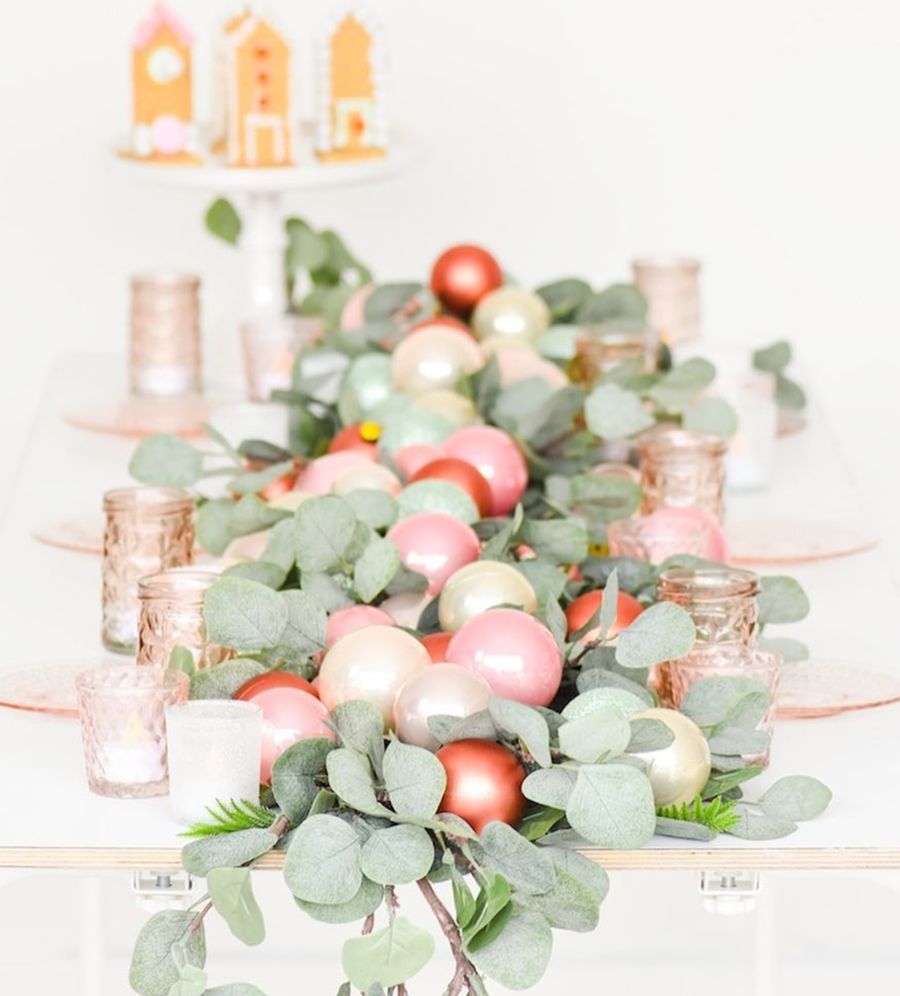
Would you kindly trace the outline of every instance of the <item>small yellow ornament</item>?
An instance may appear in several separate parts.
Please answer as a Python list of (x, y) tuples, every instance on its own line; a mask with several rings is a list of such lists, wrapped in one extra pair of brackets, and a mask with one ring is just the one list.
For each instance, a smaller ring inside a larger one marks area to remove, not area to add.
[(649, 764), (648, 773), (657, 806), (679, 805), (692, 802), (708, 781), (711, 769), (710, 751), (707, 741), (699, 727), (688, 717), (676, 710), (664, 708), (652, 708), (633, 714), (630, 719), (651, 719), (661, 721), (673, 731), (675, 739), (668, 747), (635, 755)]

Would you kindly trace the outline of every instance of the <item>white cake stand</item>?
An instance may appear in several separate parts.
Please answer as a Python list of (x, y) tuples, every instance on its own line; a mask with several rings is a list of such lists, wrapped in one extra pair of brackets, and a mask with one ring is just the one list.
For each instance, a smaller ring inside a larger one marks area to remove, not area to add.
[(309, 143), (302, 140), (309, 132), (303, 131), (298, 166), (275, 168), (230, 168), (214, 156), (201, 166), (168, 165), (115, 156), (118, 166), (125, 174), (146, 182), (208, 191), (212, 194), (239, 196), (242, 225), (239, 248), (244, 258), (247, 281), (246, 312), (251, 316), (283, 313), (287, 307), (284, 256), (287, 241), (281, 195), (292, 190), (318, 190), (380, 181), (397, 175), (418, 158), (417, 150), (401, 138), (392, 140), (392, 146), (384, 158), (324, 164), (318, 161)]

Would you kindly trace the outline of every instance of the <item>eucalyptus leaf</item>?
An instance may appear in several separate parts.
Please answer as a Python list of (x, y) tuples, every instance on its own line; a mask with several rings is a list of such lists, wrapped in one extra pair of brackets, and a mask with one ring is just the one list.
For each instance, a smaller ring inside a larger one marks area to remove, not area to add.
[(309, 813), (318, 794), (318, 790), (314, 777), (323, 770), (328, 754), (336, 747), (331, 741), (322, 737), (311, 737), (292, 744), (277, 758), (272, 766), (272, 790), (276, 801), (284, 814), (294, 823), (300, 823)]
[(725, 831), (730, 835), (749, 840), (768, 840), (782, 838), (791, 834), (797, 830), (797, 824), (791, 820), (777, 818), (760, 813), (744, 804), (740, 803), (734, 808), (733, 813), (739, 818), (737, 823)]
[(559, 741), (562, 752), (574, 760), (589, 764), (619, 756), (625, 751), (631, 738), (631, 727), (628, 721), (617, 707), (611, 705), (604, 708), (598, 709), (578, 718), (569, 720), (559, 730)]
[(388, 494), (382, 491), (371, 489), (356, 489), (343, 496), (345, 501), (351, 506), (358, 519), (373, 529), (379, 530), (389, 528), (397, 519), (399, 512), (397, 502)]
[(506, 823), (492, 821), (485, 826), (480, 836), (480, 843), (487, 857), (489, 867), (504, 877), (515, 889), (531, 894), (547, 893), (555, 884), (555, 870), (550, 857), (538, 847), (525, 839), (513, 828)]
[(602, 439), (611, 440), (625, 439), (636, 435), (654, 426), (654, 419), (646, 410), (637, 396), (614, 384), (596, 386), (585, 400), (584, 411), (587, 428)]
[(626, 718), (636, 712), (642, 711), (646, 706), (645, 702), (635, 694), (616, 688), (602, 687), (589, 690), (579, 695), (568, 703), (562, 711), (562, 716), (568, 721), (575, 720), (599, 710), (603, 710), (611, 706), (616, 708), (622, 716)]
[[(640, 699), (648, 707), (652, 707), (657, 704), (652, 694), (641, 684), (616, 672), (598, 667), (585, 667), (582, 661), (582, 666), (575, 683), (579, 692), (586, 692), (592, 689), (603, 688), (609, 688), (622, 690)], [(614, 654), (614, 648), (601, 648), (608, 649)]]
[(333, 792), (348, 806), (361, 812), (374, 815), (383, 815), (388, 811), (376, 798), (372, 775), (368, 762), (359, 753), (347, 748), (338, 748), (326, 756), (326, 766), (329, 785)]
[(270, 532), (264, 549), (260, 559), (264, 562), (277, 565), (286, 576), (295, 563), (295, 555), (293, 538), (294, 530), (294, 524), (292, 519), (288, 518), (275, 523)]
[(204, 996), (266, 996), (263, 992), (255, 986), (247, 983), (232, 983), (206, 989)]
[(232, 515), (235, 505), (231, 498), (206, 501), (198, 509), (195, 525), (197, 541), (204, 551), (214, 556), (221, 556), (237, 534), (232, 531)]
[(269, 466), (261, 470), (248, 471), (231, 479), (228, 484), (229, 491), (237, 495), (242, 495), (252, 493), (257, 494), (276, 481), (292, 472), (294, 468), (294, 461), (292, 457)]
[(200, 480), (203, 470), (203, 456), (200, 451), (180, 437), (173, 434), (156, 434), (141, 440), (135, 450), (129, 463), (129, 472), (132, 477), (143, 484), (181, 488), (189, 488)]
[(323, 572), (339, 567), (356, 531), (357, 519), (352, 507), (341, 498), (334, 496), (322, 496), (307, 500), (296, 510), (294, 534), (296, 562), (302, 571)]
[(186, 845), (182, 851), (182, 864), (185, 870), (191, 874), (204, 877), (214, 868), (235, 868), (257, 858), (271, 850), (278, 841), (278, 836), (261, 827), (224, 834), (219, 834), (198, 839)]
[(223, 577), (237, 577), (254, 581), (276, 590), (280, 588), (285, 580), (286, 572), (276, 564), (266, 562), (262, 560), (237, 562), (221, 572)]
[(533, 549), (537, 555), (555, 564), (573, 564), (582, 562), (587, 556), (588, 540), (587, 530), (574, 519), (534, 520), (525, 519), (519, 531), (518, 539)]
[(192, 675), (189, 694), (189, 699), (231, 699), (241, 686), (252, 678), (264, 673), (268, 670), (260, 663), (254, 660), (237, 658), (223, 662), (214, 667), (201, 670)]
[(213, 906), (226, 922), (233, 935), (247, 945), (254, 946), (262, 943), (265, 937), (265, 928), (262, 913), (253, 894), (250, 868), (216, 868), (209, 871), (207, 878), (207, 887)]
[(758, 726), (771, 704), (771, 696), (765, 685), (753, 679), (722, 677), (700, 678), (690, 686), (682, 703), (681, 711), (703, 728), (719, 729), (728, 726), (735, 726), (752, 730)]
[(643, 846), (652, 836), (655, 830), (656, 815), (652, 789), (646, 776), (634, 768), (617, 764), (587, 765), (580, 768), (575, 786), (566, 809), (567, 819), (574, 830), (598, 847), (628, 850)]
[(375, 831), (363, 845), (360, 860), (362, 871), (367, 878), (384, 885), (397, 885), (410, 883), (425, 877), (431, 868), (435, 857), (435, 848), (427, 831), (419, 827), (410, 825), (399, 825)]
[(446, 773), (441, 763), (431, 752), (411, 745), (407, 745), (395, 740), (390, 742), (384, 754), (384, 783), (394, 810), (400, 815), (423, 819), (434, 817), (446, 789)]
[(363, 878), (360, 866), (360, 839), (356, 830), (346, 822), (332, 815), (323, 814), (309, 817), (297, 829), (286, 855), (284, 867), (284, 878), (292, 894), (297, 898), (310, 902), (326, 904), (348, 903), (358, 893)]
[(572, 317), (577, 309), (591, 294), (591, 286), (585, 281), (578, 278), (567, 278), (546, 284), (536, 289), (535, 293), (542, 298), (550, 310), (551, 318), (554, 323), (567, 320)]
[(715, 367), (709, 361), (699, 357), (693, 357), (676, 366), (662, 376), (649, 392), (649, 396), (666, 411), (678, 411), (684, 407), (715, 379)]
[(384, 720), (380, 710), (371, 703), (358, 699), (339, 704), (331, 712), (331, 717), (344, 745), (362, 754), (368, 753), (374, 740), (381, 740), (384, 735)]
[(499, 740), (500, 736), (490, 712), (486, 710), (480, 710), (463, 718), (444, 716), (433, 716), (428, 718), (429, 729), (443, 745), (461, 740), (474, 739), (481, 739), (495, 741)]
[(522, 785), (522, 793), (529, 800), (559, 810), (565, 810), (575, 785), (579, 768), (562, 765), (554, 765), (553, 767), (537, 770), (528, 774)]
[(553, 846), (545, 847), (546, 852), (557, 867), (563, 870), (589, 887), (593, 893), (598, 903), (603, 903), (609, 891), (609, 877), (605, 870), (593, 861), (573, 849)]
[(759, 619), (762, 625), (798, 622), (806, 618), (810, 609), (809, 599), (800, 584), (793, 578), (785, 576), (763, 576), (761, 580), (761, 589), (758, 597)]
[(565, 816), (565, 811), (548, 807), (539, 807), (528, 812), (520, 821), (517, 827), (518, 832), (527, 840), (538, 842), (560, 822)]
[(382, 903), (384, 896), (384, 887), (363, 877), (358, 891), (351, 899), (343, 903), (315, 903), (295, 898), (296, 904), (316, 921), (332, 924), (350, 923), (363, 919), (376, 911)]
[(647, 300), (635, 284), (616, 283), (585, 298), (575, 312), (575, 319), (579, 324), (598, 323), (608, 323), (624, 319), (631, 319), (641, 322), (646, 318), (648, 307)]
[(715, 754), (741, 756), (761, 754), (768, 748), (770, 740), (769, 735), (763, 731), (732, 726), (723, 728), (714, 733), (709, 739), (710, 750)]
[(701, 798), (705, 801), (720, 795), (724, 795), (743, 783), (762, 774), (763, 768), (758, 766), (746, 766), (727, 772), (711, 775), (701, 794)]
[(600, 904), (591, 888), (578, 878), (558, 866), (556, 870), (557, 881), (553, 888), (547, 893), (529, 896), (525, 902), (526, 908), (542, 914), (553, 928), (585, 933), (593, 931), (598, 924)]
[(430, 934), (401, 916), (396, 918), (392, 925), (367, 935), (348, 939), (344, 944), (341, 961), (344, 972), (354, 987), (366, 992), (376, 983), (386, 989), (407, 981), (418, 973), (431, 958), (434, 950), (434, 940)]
[(207, 210), (205, 217), (205, 224), (207, 229), (211, 234), (234, 246), (238, 243), (242, 228), (240, 216), (230, 201), (224, 198), (217, 198)]
[(618, 596), (619, 592), (618, 579), (618, 572), (614, 569), (607, 579), (602, 595), (602, 599), (600, 604), (598, 622), (601, 632), (605, 635), (616, 622), (618, 614)]
[(372, 293), (366, 300), (364, 308), (365, 316), (368, 321), (375, 321), (392, 318), (396, 312), (401, 309), (422, 292), (423, 288), (420, 283), (410, 282), (382, 284), (376, 287)]
[(291, 589), (278, 594), (287, 609), (287, 621), (276, 649), (280, 658), (291, 663), (300, 663), (326, 648), (327, 616), (325, 610), (315, 598), (306, 591)]
[(682, 421), (682, 427), (690, 431), (716, 435), (727, 439), (733, 436), (738, 428), (738, 416), (732, 405), (722, 398), (711, 397), (698, 400), (685, 411)]
[[(539, 604), (551, 601), (558, 602), (565, 588), (567, 581), (567, 575), (556, 566), (540, 559), (518, 561), (512, 566), (528, 580), (535, 592)], [(482, 559), (490, 559), (485, 557), (482, 552)]]
[(640, 718), (631, 720), (631, 738), (627, 746), (627, 753), (644, 753), (664, 749), (672, 744), (675, 738), (674, 732), (667, 724), (655, 719)]
[(776, 401), (780, 409), (791, 411), (801, 411), (806, 405), (807, 401), (805, 392), (801, 386), (780, 372), (776, 377)]
[(173, 955), (173, 948), (179, 948), (186, 963), (202, 969), (206, 959), (205, 931), (202, 922), (197, 930), (191, 930), (195, 920), (194, 912), (167, 910), (155, 914), (144, 924), (136, 939), (129, 971), (129, 982), (133, 990), (141, 996), (167, 996), (170, 989), (180, 978), (179, 967)]
[(543, 768), (548, 768), (552, 764), (549, 746), (549, 729), (543, 716), (533, 708), (518, 702), (492, 695), (488, 702), (488, 710), (492, 719), (497, 726), (507, 731), (522, 742), (526, 749)]
[(808, 776), (797, 775), (783, 777), (774, 783), (760, 798), (759, 804), (766, 816), (797, 822), (813, 819), (823, 814), (832, 800), (832, 792), (819, 780)]
[(662, 817), (657, 817), (655, 831), (657, 835), (710, 843), (718, 835), (707, 826), (693, 822)]
[(645, 667), (686, 656), (693, 646), (696, 638), (696, 631), (690, 615), (681, 607), (670, 602), (660, 602), (647, 608), (627, 627), (619, 633), (616, 654), (617, 663), (625, 667)]
[(184, 964), (179, 967), (179, 979), (171, 987), (168, 992), (168, 996), (204, 996), (207, 990), (208, 977), (206, 971), (189, 964)]
[(167, 664), (167, 670), (174, 671), (180, 671), (192, 677), (196, 672), (196, 669), (192, 652), (187, 648), (183, 646), (174, 646), (171, 652)]
[(230, 518), (229, 526), (234, 536), (243, 536), (262, 531), (271, 527), (279, 522), (290, 518), (290, 513), (264, 502), (256, 494), (246, 494), (234, 504)]
[(349, 589), (350, 580), (343, 575), (333, 577), (327, 574), (311, 572), (304, 572), (301, 578), (301, 589), (309, 594), (330, 614), (355, 603), (341, 582), (345, 581)]
[(778, 373), (788, 366), (792, 358), (792, 350), (788, 341), (778, 341), (767, 347), (758, 350), (753, 353), (753, 365), (758, 370), (770, 373)]
[(354, 565), (354, 584), (362, 601), (368, 603), (384, 591), (401, 566), (400, 552), (393, 540), (374, 536)]
[(288, 622), (288, 608), (283, 599), (268, 586), (249, 580), (225, 577), (215, 582), (206, 593), (204, 604), (204, 617), (209, 638), (213, 642), (246, 654), (277, 646)]
[(758, 646), (762, 649), (780, 654), (786, 663), (790, 663), (808, 660), (810, 656), (809, 649), (807, 645), (793, 638), (763, 636), (758, 641)]
[(510, 917), (503, 930), (490, 943), (476, 951), (467, 952), (478, 970), (505, 987), (518, 990), (530, 988), (538, 982), (545, 973), (552, 950), (552, 933), (548, 921), (539, 913), (514, 906)]

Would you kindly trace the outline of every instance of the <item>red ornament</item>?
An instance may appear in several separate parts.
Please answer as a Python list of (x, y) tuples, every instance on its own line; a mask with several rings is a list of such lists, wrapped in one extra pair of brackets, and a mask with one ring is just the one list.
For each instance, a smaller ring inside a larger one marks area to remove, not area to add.
[(422, 643), (428, 651), (433, 663), (443, 663), (447, 661), (446, 652), (453, 634), (440, 632), (426, 635), (420, 638)]
[(503, 285), (503, 273), (496, 259), (483, 248), (472, 245), (459, 245), (446, 250), (435, 263), (431, 275), (431, 288), (435, 295), (448, 310), (459, 315), (468, 316), (483, 296)]
[(424, 329), (436, 326), (441, 326), (453, 328), (466, 333), (475, 339), (475, 334), (469, 325), (459, 319), (449, 315), (436, 315), (417, 323), (410, 328), (407, 334), (411, 334)]
[[(598, 612), (603, 599), (603, 591), (595, 590), (581, 595), (570, 604), (566, 611), (569, 638), (586, 624)], [(618, 597), (616, 622), (609, 628), (608, 635), (615, 636), (632, 623), (643, 610), (642, 605), (632, 596), (620, 591)], [(593, 640), (599, 633), (599, 625), (580, 638), (585, 641)]]
[(431, 479), (446, 481), (455, 485), (467, 493), (474, 503), (482, 517), (490, 515), (493, 505), (493, 497), (489, 483), (479, 470), (473, 465), (458, 457), (441, 457), (424, 465), (409, 478), (408, 483)]
[(261, 707), (263, 715), (260, 781), (266, 784), (270, 782), (272, 765), (287, 748), (299, 740), (314, 737), (323, 737), (335, 741), (335, 735), (323, 722), (329, 717), (326, 708), (318, 699), (318, 692), (309, 682), (295, 675), (279, 672), (268, 672), (251, 679), (239, 688), (233, 697), (238, 700), (254, 702)]
[(489, 822), (498, 821), (515, 826), (522, 817), (526, 802), (520, 789), (526, 773), (513, 752), (498, 744), (478, 739), (456, 741), (440, 749), (436, 756), (443, 766), (447, 776), (447, 785), (439, 810), (462, 817), (479, 835)]
[(349, 425), (340, 430), (332, 439), (328, 447), (328, 453), (335, 453), (345, 451), (359, 451), (365, 453), (370, 453), (374, 456), (377, 452), (377, 440), (380, 434), (380, 427), (376, 423), (365, 422)]

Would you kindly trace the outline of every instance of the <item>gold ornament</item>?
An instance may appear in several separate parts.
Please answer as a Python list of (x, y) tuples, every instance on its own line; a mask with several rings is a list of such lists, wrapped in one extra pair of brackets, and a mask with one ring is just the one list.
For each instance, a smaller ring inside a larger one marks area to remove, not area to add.
[(510, 565), (497, 561), (477, 561), (461, 568), (448, 579), (439, 598), (439, 620), (443, 631), (455, 633), (470, 619), (494, 607), (502, 605), (519, 607), (530, 614), (537, 610), (537, 599), (533, 588), (524, 575)]
[(545, 302), (537, 294), (515, 287), (503, 287), (485, 296), (478, 304), (472, 316), (472, 325), (479, 339), (485, 340), (493, 336), (501, 336), (506, 338), (531, 342), (548, 329), (550, 322), (550, 312)]
[(676, 710), (664, 708), (652, 708), (631, 715), (630, 719), (650, 719), (662, 721), (675, 735), (675, 739), (667, 748), (634, 755), (649, 764), (648, 773), (657, 806), (679, 805), (686, 802), (690, 803), (702, 790), (708, 781), (711, 769), (710, 751), (707, 741), (699, 727), (689, 718)]
[(484, 365), (485, 359), (478, 344), (467, 334), (454, 328), (443, 326), (433, 326), (407, 336), (395, 347), (391, 361), (391, 373), (394, 386), (399, 390), (416, 396), (437, 390), (453, 390), (464, 377), (474, 373)]

